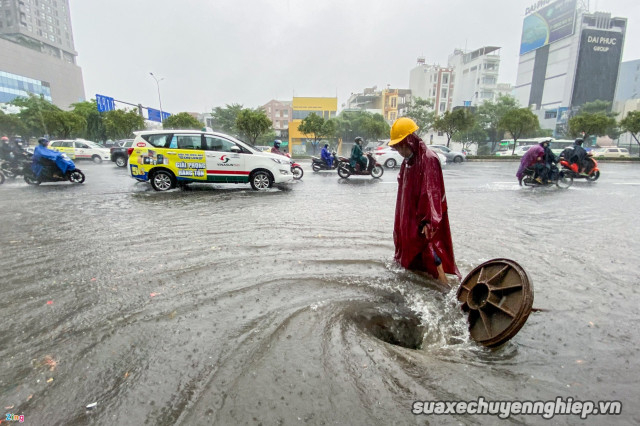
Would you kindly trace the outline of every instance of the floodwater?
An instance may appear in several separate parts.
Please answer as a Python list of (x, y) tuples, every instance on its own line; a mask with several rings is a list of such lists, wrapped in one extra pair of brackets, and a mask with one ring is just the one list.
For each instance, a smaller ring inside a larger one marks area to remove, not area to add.
[[(189, 189), (158, 193), (111, 164), (80, 164), (88, 179), (81, 187), (63, 183), (30, 187), (20, 180), (0, 186), (1, 247), (0, 410), (24, 415), (25, 423), (42, 425), (133, 424), (284, 424), (491, 424), (500, 420), (493, 415), (413, 415), (413, 401), (554, 400), (559, 397), (585, 401), (622, 401), (622, 414), (614, 417), (590, 416), (584, 424), (635, 424), (640, 423), (638, 325), (640, 170), (635, 164), (601, 164), (602, 175), (598, 183), (577, 182), (570, 189), (518, 187), (514, 175), (518, 163), (487, 163), (449, 164), (444, 170), (456, 259), (463, 276), (485, 260), (508, 257), (523, 265), (534, 285), (536, 309), (518, 335), (499, 349), (484, 349), (467, 338), (466, 318), (455, 301), (455, 291), (443, 295), (432, 281), (394, 265), (392, 236), (397, 170), (387, 170), (380, 181), (359, 177), (341, 181), (335, 173), (314, 174), (307, 163), (302, 181), (260, 194), (243, 185), (194, 185)], [(423, 341), (417, 350), (390, 344), (371, 325), (373, 317), (387, 318)], [(546, 422), (540, 415), (512, 416), (506, 423), (531, 424)], [(551, 424), (575, 424), (579, 417), (555, 416)]]

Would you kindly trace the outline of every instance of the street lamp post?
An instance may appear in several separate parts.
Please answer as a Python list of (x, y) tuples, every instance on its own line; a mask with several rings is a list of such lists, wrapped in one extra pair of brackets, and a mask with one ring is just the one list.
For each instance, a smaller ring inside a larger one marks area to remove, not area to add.
[(156, 82), (157, 86), (158, 95), (160, 108), (160, 119), (162, 124), (163, 111), (162, 108), (161, 98), (160, 93), (159, 82), (163, 80), (165, 78), (162, 78), (158, 79), (152, 72), (148, 73), (153, 77)]

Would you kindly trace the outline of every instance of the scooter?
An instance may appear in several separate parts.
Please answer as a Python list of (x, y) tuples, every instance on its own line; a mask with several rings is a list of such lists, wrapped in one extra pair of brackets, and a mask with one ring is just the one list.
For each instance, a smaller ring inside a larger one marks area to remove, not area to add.
[(337, 168), (338, 174), (341, 178), (347, 178), (351, 175), (369, 175), (376, 179), (381, 177), (384, 171), (382, 165), (376, 162), (372, 153), (368, 152), (366, 154), (368, 160), (367, 167), (363, 170), (360, 169), (360, 165), (357, 163), (355, 168), (350, 166), (350, 160), (344, 157), (339, 157)]
[(551, 169), (549, 179), (543, 183), (538, 182), (535, 178), (535, 169), (532, 167), (527, 167), (524, 171), (524, 175), (522, 181), (520, 181), (520, 186), (541, 187), (555, 185), (559, 188), (566, 189), (570, 187), (573, 183), (573, 176), (566, 174), (564, 170), (559, 170), (554, 164)]
[(563, 168), (564, 173), (571, 176), (575, 179), (579, 179), (583, 178), (591, 182), (595, 181), (600, 177), (600, 173), (597, 161), (593, 157), (592, 153), (588, 153), (585, 159), (585, 167), (583, 173), (580, 173), (577, 163), (570, 163), (566, 159), (562, 158), (560, 160), (560, 164)]
[[(302, 167), (297, 163), (292, 160), (291, 161), (291, 171), (295, 180), (300, 180), (303, 176), (304, 173)], [(287, 153), (284, 155), (291, 159), (291, 156)]]
[(333, 170), (337, 169), (339, 162), (337, 158), (337, 154), (334, 150), (332, 153), (333, 160), (332, 167), (329, 167), (324, 160), (318, 157), (312, 156), (312, 168), (315, 173), (321, 170)]
[[(36, 176), (31, 167), (32, 163), (30, 160), (24, 160), (22, 172), (25, 182), (30, 185), (39, 185), (44, 182), (49, 182), (68, 181), (75, 184), (82, 184), (85, 180), (85, 175), (80, 169), (76, 168), (74, 163), (65, 153), (60, 153), (60, 155), (55, 162), (58, 169), (56, 172), (60, 174), (51, 173), (46, 176)], [(60, 165), (64, 165), (66, 170), (63, 174)]]

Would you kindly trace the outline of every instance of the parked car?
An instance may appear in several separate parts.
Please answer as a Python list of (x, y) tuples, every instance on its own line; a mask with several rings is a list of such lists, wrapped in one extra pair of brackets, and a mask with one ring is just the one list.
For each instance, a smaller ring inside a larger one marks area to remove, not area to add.
[(532, 145), (527, 145), (529, 146), (520, 146), (516, 147), (514, 152), (511, 148), (505, 151), (498, 151), (494, 154), (497, 156), (515, 156), (520, 157), (524, 155)]
[(129, 157), (127, 152), (128, 148), (133, 146), (134, 139), (127, 139), (123, 140), (117, 141), (118, 144), (110, 148), (110, 157), (111, 161), (115, 163), (119, 167), (126, 167), (127, 163)]
[(74, 140), (54, 140), (49, 143), (49, 148), (55, 150), (65, 153), (70, 158), (73, 160), (88, 159), (93, 161), (96, 163), (100, 163), (104, 160), (110, 160), (110, 153), (109, 149), (102, 147), (95, 142), (79, 139)]
[(263, 152), (231, 136), (222, 133), (191, 130), (161, 130), (137, 132), (133, 145), (128, 149), (130, 174), (137, 181), (149, 181), (156, 191), (165, 191), (175, 187), (179, 184), (186, 184), (194, 182), (207, 183), (250, 183), (254, 190), (264, 190), (276, 183), (290, 182), (294, 179), (289, 158), (279, 155)]
[(629, 151), (625, 148), (611, 147), (604, 147), (602, 148), (598, 148), (591, 151), (594, 157), (610, 158), (625, 157), (630, 157)]
[(428, 145), (428, 147), (436, 152), (443, 154), (446, 158), (448, 162), (460, 163), (466, 160), (466, 155), (459, 151), (454, 151), (447, 147), (442, 145)]
[[(391, 147), (386, 147), (373, 151), (377, 162), (388, 168), (393, 168), (400, 165), (404, 159), (397, 151)], [(441, 166), (444, 167), (447, 161), (445, 156), (440, 153), (436, 152), (440, 161)]]

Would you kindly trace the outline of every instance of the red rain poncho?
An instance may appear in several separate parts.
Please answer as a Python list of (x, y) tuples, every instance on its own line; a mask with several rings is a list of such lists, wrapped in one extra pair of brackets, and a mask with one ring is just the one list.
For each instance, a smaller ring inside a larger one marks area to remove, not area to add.
[[(403, 162), (398, 177), (398, 190), (394, 228), (395, 260), (407, 269), (426, 271), (436, 279), (438, 275), (433, 252), (441, 259), (444, 272), (461, 277), (455, 262), (447, 209), (447, 203), (442, 172), (438, 155), (429, 150), (420, 138), (413, 134), (405, 138), (413, 152), (413, 157)], [(422, 226), (427, 223), (435, 232), (430, 242), (422, 232)]]

